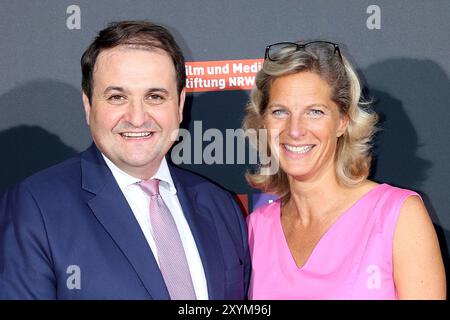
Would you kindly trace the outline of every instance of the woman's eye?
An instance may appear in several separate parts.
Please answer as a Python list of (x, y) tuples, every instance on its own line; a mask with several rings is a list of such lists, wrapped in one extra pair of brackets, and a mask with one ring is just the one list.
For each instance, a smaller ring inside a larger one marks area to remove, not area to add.
[(273, 110), (272, 113), (275, 117), (282, 117), (286, 115), (287, 114), (286, 110), (280, 109), (275, 109), (277, 110)]
[(308, 111), (308, 114), (314, 117), (319, 117), (325, 114), (322, 110), (318, 109), (312, 109)]

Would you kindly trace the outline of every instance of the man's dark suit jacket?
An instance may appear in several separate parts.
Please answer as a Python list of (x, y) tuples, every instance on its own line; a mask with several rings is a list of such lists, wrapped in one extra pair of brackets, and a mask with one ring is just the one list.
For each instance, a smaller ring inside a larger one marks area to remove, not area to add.
[[(152, 252), (124, 196), (96, 146), (92, 146), (77, 156), (38, 173), (30, 177), (4, 194), (0, 204), (0, 298), (7, 299), (169, 299), (168, 292)], [(249, 281), (250, 265), (245, 222), (240, 210), (230, 194), (202, 178), (170, 165), (170, 171), (177, 190), (178, 198), (196, 243), (206, 276), (209, 299), (245, 299)]]

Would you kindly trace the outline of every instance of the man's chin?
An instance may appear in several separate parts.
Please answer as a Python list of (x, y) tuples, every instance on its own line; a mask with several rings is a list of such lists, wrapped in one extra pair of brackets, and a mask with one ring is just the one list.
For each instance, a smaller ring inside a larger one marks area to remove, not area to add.
[(147, 156), (146, 158), (132, 158), (124, 159), (123, 163), (127, 166), (129, 167), (136, 168), (136, 169), (150, 167), (155, 165), (159, 166), (164, 156), (150, 157)]
[(147, 179), (154, 175), (158, 169), (161, 163), (162, 158), (156, 158), (154, 159), (132, 159), (134, 160), (125, 159), (117, 163), (116, 166), (123, 171), (128, 174), (136, 178), (143, 179)]

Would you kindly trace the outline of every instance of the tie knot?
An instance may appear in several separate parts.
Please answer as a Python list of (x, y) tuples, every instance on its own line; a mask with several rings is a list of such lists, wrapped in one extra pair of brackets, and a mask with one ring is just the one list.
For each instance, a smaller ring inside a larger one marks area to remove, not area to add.
[(159, 195), (159, 184), (160, 180), (156, 179), (151, 179), (147, 180), (144, 180), (139, 183), (139, 184), (144, 191), (145, 192), (149, 195), (152, 196)]

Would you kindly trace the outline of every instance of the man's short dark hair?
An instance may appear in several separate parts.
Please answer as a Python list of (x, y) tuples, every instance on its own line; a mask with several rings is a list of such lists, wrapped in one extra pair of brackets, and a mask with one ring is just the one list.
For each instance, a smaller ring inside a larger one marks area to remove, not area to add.
[(177, 80), (177, 90), (179, 96), (186, 83), (185, 59), (182, 52), (170, 32), (165, 28), (147, 21), (121, 21), (110, 23), (107, 28), (101, 30), (95, 39), (83, 54), (81, 59), (82, 79), (82, 90), (87, 96), (90, 102), (92, 98), (93, 84), (93, 73), (95, 64), (98, 56), (102, 50), (113, 48), (117, 46), (122, 45), (146, 49), (160, 49), (168, 53), (174, 64)]

